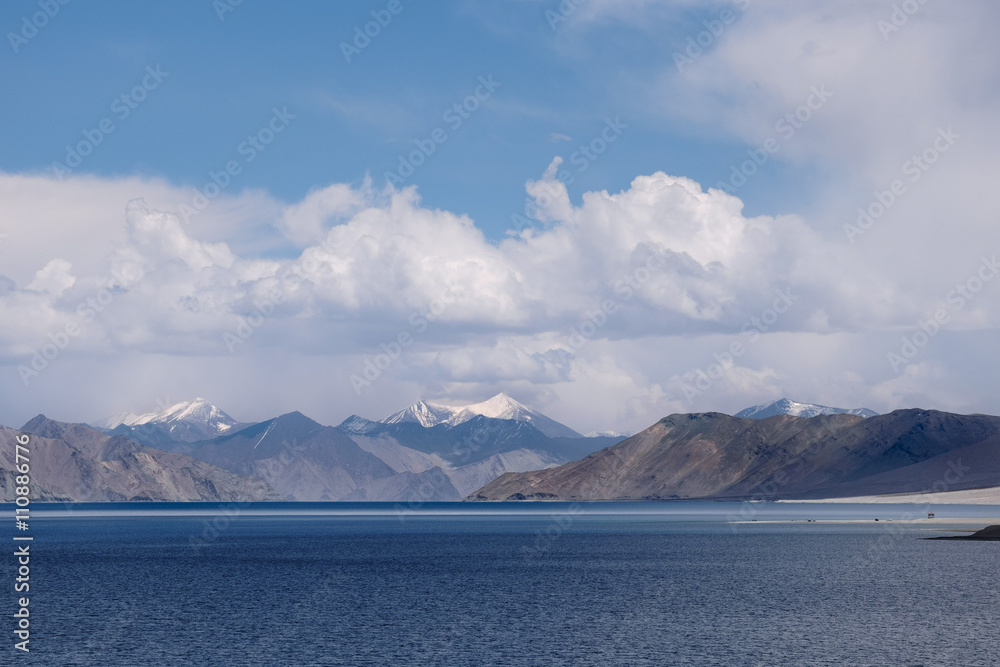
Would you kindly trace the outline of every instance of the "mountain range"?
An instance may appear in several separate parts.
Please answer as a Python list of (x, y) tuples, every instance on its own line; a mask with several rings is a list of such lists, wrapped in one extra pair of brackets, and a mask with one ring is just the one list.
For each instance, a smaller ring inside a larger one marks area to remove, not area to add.
[(32, 497), (44, 500), (84, 501), (170, 500), (175, 501), (212, 501), (279, 500), (283, 499), (260, 479), (239, 475), (182, 454), (149, 448), (122, 436), (105, 434), (87, 425), (56, 422), (40, 414), (17, 430), (0, 427), (0, 495), (5, 503), (15, 499), (15, 439), (19, 433), (31, 434), (29, 446)]
[(220, 409), (203, 398), (197, 398), (191, 401), (183, 401), (170, 406), (160, 412), (138, 414), (126, 412), (94, 424), (96, 428), (111, 434), (124, 436), (151, 447), (161, 447), (165, 445), (168, 450), (172, 442), (194, 442), (208, 439), (237, 431), (250, 424), (241, 424)]
[[(622, 439), (614, 437), (585, 438), (569, 428), (501, 393), (484, 402), (460, 406), (420, 402), (377, 422), (353, 415), (336, 427), (324, 426), (296, 411), (256, 424), (242, 424), (203, 398), (181, 402), (154, 413), (123, 413), (92, 426), (56, 422), (39, 415), (19, 430), (39, 437), (43, 447), (68, 452), (75, 465), (55, 467), (45, 479), (38, 478), (41, 498), (76, 500), (212, 500), (239, 495), (230, 486), (255, 480), (247, 499), (418, 501), (459, 500), (505, 472), (543, 469), (573, 460)], [(196, 493), (185, 487), (172, 492), (170, 483), (150, 486), (148, 478), (158, 475), (131, 464), (132, 459), (108, 459), (105, 451), (111, 451), (178, 466), (184, 474), (197, 476), (196, 488), (215, 485), (218, 493)], [(0, 460), (4, 498), (13, 499), (11, 462)], [(105, 477), (114, 477), (115, 483), (104, 484)], [(102, 496), (98, 488), (108, 488)]]
[(806, 417), (782, 414), (762, 419), (734, 417), (718, 413), (674, 414), (622, 442), (573, 462), (545, 470), (503, 474), (471, 497), (478, 500), (554, 499), (573, 500), (726, 498), (731, 499), (800, 499), (949, 491), (1000, 486), (1000, 416), (960, 415), (930, 410), (908, 409), (869, 417), (844, 413)]
[(752, 406), (738, 412), (733, 416), (742, 418), (761, 419), (779, 415), (787, 415), (805, 417), (836, 414), (851, 414), (866, 417), (876, 416), (878, 412), (865, 408), (856, 408), (852, 409), (836, 408), (807, 403), (799, 403), (786, 398), (782, 398), (772, 403)]
[(385, 424), (417, 423), (425, 427), (431, 427), (443, 424), (454, 426), (468, 421), (478, 416), (523, 422), (530, 424), (548, 437), (578, 438), (583, 436), (570, 428), (516, 401), (504, 393), (500, 393), (486, 401), (467, 405), (453, 406), (427, 401), (420, 401), (380, 421)]
[[(180, 402), (155, 413), (125, 413), (92, 425), (61, 423), (39, 414), (19, 430), (33, 435), (33, 480), (38, 498), (53, 500), (178, 500), (419, 501), (532, 499), (815, 498), (919, 492), (928, 489), (962, 490), (1000, 485), (1000, 418), (923, 410), (899, 410), (882, 416), (864, 408), (840, 409), (783, 399), (729, 416), (719, 413), (675, 414), (630, 437), (609, 432), (584, 436), (503, 393), (484, 402), (463, 405), (421, 401), (376, 422), (353, 414), (337, 426), (325, 426), (296, 411), (254, 424), (242, 424), (204, 399)], [(5, 447), (0, 457), (0, 492), (5, 501), (14, 498), (12, 446)], [(0, 427), (0, 444), (10, 444), (19, 431)]]

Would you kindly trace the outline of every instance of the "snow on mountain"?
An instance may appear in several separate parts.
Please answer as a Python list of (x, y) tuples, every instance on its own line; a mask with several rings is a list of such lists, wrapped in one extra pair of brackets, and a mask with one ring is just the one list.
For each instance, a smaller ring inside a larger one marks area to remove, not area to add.
[(122, 413), (99, 424), (101, 428), (110, 430), (122, 425), (129, 427), (152, 425), (164, 426), (170, 432), (176, 431), (185, 433), (196, 432), (199, 437), (215, 437), (231, 431), (239, 423), (226, 413), (203, 398), (197, 398), (190, 401), (183, 401), (175, 404), (160, 412), (137, 414), (130, 412)]
[(338, 426), (339, 429), (348, 433), (362, 435), (366, 434), (378, 428), (382, 422), (375, 422), (356, 415), (351, 415)]
[(382, 420), (382, 423), (392, 424), (406, 422), (415, 422), (427, 427), (443, 424), (456, 425), (464, 423), (477, 416), (528, 422), (548, 437), (565, 437), (580, 438), (580, 434), (566, 426), (521, 403), (502, 392), (484, 402), (461, 406), (454, 406), (428, 401), (420, 401)]
[(807, 403), (799, 403), (786, 398), (771, 403), (751, 406), (735, 414), (735, 417), (755, 419), (761, 419), (778, 415), (789, 415), (809, 418), (814, 416), (836, 414), (852, 414), (867, 417), (876, 416), (878, 413), (866, 408), (847, 409), (830, 407)]
[(418, 401), (418, 402), (381, 420), (382, 423), (393, 424), (407, 422), (416, 422), (428, 428), (442, 423), (458, 423), (451, 421), (458, 413), (462, 409), (428, 401)]
[(598, 431), (594, 430), (587, 433), (583, 436), (588, 438), (605, 437), (612, 437), (625, 438), (630, 436), (633, 434), (626, 432), (620, 432), (608, 430), (606, 431)]
[(476, 414), (491, 418), (504, 419), (510, 419), (520, 421), (531, 421), (532, 417), (542, 416), (541, 414), (522, 404), (502, 392), (484, 402), (464, 406), (458, 417), (460, 421), (466, 421)]

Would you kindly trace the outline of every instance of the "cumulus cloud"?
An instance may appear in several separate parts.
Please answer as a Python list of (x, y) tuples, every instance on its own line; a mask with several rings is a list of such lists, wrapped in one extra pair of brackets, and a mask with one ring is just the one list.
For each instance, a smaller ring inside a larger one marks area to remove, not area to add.
[(322, 237), (323, 233), (332, 225), (344, 221), (361, 208), (365, 201), (367, 193), (371, 191), (370, 180), (359, 191), (346, 184), (336, 184), (310, 192), (303, 201), (287, 208), (282, 215), (282, 225), (287, 236), (296, 242), (305, 243), (313, 243)]
[[(835, 250), (796, 216), (745, 218), (740, 199), (718, 190), (706, 190), (690, 179), (659, 173), (638, 177), (621, 193), (589, 192), (575, 205), (556, 175), (558, 159), (541, 179), (526, 184), (544, 224), (492, 243), (468, 217), (423, 206), (415, 188), (375, 190), (369, 186), (331, 185), (280, 211), (281, 227), (295, 244), (314, 236), (314, 241), (286, 260), (236, 253), (228, 242), (204, 240), (209, 230), (187, 224), (174, 212), (131, 197), (132, 183), (120, 187), (124, 207), (108, 248), (95, 246), (87, 254), (71, 247), (46, 247), (52, 253), (77, 252), (83, 271), (61, 257), (47, 261), (26, 282), (13, 281), (0, 300), (18, 324), (5, 326), (0, 344), (9, 364), (20, 363), (70, 323), (80, 327), (69, 354), (227, 357), (290, 344), (308, 354), (343, 355), (341, 383), (361, 368), (365, 358), (405, 333), (413, 345), (391, 372), (404, 381), (440, 387), (479, 387), (504, 382), (527, 386), (565, 386), (588, 374), (612, 346), (637, 345), (644, 340), (714, 332), (738, 333), (761, 316), (768, 330), (796, 332), (858, 325), (843, 313), (865, 313), (850, 280), (833, 280), (839, 268)], [(649, 376), (638, 393), (656, 395), (649, 409), (679, 401), (682, 393), (668, 380), (686, 371), (674, 362), (670, 375)], [(770, 371), (737, 367), (720, 383), (735, 392), (763, 388), (774, 376)], [(45, 207), (68, 211), (80, 193), (79, 183), (50, 184), (50, 198), (32, 203), (46, 218)], [(225, 341), (234, 334), (241, 338), (238, 348)], [(766, 318), (776, 307), (783, 313), (775, 321)], [(642, 375), (640, 363), (627, 372)]]
[[(277, 290), (284, 305), (273, 316), (278, 319), (335, 320), (385, 320), (405, 323), (412, 316), (448, 323), (450, 335), (457, 330), (538, 334), (566, 329), (605, 307), (621, 314), (603, 319), (598, 337), (626, 337), (734, 328), (773, 301), (775, 288), (789, 284), (818, 291), (828, 281), (820, 259), (822, 240), (795, 216), (744, 218), (740, 200), (717, 190), (705, 191), (692, 180), (659, 173), (636, 178), (626, 191), (585, 193), (582, 204), (573, 206), (564, 187), (554, 176), (557, 159), (544, 178), (527, 186), (547, 227), (491, 243), (468, 217), (423, 207), (415, 187), (374, 192), (368, 184), (355, 188), (340, 184), (309, 194), (303, 202), (286, 207), (282, 216), (288, 234), (301, 240), (304, 229), (317, 238), (294, 258), (279, 260), (237, 255), (226, 242), (205, 242), (172, 211), (155, 209), (142, 199), (129, 200), (124, 212), (124, 232), (109, 251), (85, 258), (90, 271), (71, 277), (69, 261), (49, 261), (23, 289), (86, 299), (116, 272), (130, 276), (115, 311), (95, 324), (127, 322), (133, 330), (148, 322), (151, 336), (162, 327), (217, 337), (223, 319), (246, 314), (253, 302)], [(814, 306), (807, 306), (782, 320), (781, 328), (802, 328)], [(798, 267), (803, 257), (816, 256), (807, 273)], [(444, 299), (445, 308), (429, 313), (432, 303)]]
[(64, 259), (53, 259), (37, 272), (31, 282), (26, 286), (27, 290), (46, 292), (57, 297), (75, 284), (76, 278), (72, 274), (72, 265)]
[[(168, 208), (124, 196), (121, 231), (107, 251), (81, 255), (84, 272), (62, 258), (49, 260), (25, 282), (11, 281), (0, 300), (17, 324), (5, 325), (0, 345), (9, 365), (19, 363), (70, 322), (81, 326), (70, 354), (145, 354), (226, 359), (234, 349), (225, 336), (240, 335), (238, 354), (251, 359), (261, 350), (294, 344), (302, 353), (340, 356), (338, 383), (345, 387), (367, 360), (406, 333), (409, 349), (386, 374), (424, 390), (472, 392), (474, 388), (516, 385), (531, 396), (547, 385), (568, 393), (575, 382), (627, 388), (629, 409), (607, 417), (628, 420), (660, 410), (708, 409), (720, 401), (775, 394), (795, 383), (795, 369), (758, 349), (722, 369), (692, 400), (684, 388), (693, 386), (731, 342), (691, 345), (684, 337), (698, 335), (765, 338), (778, 332), (798, 336), (904, 327), (912, 314), (929, 311), (940, 299), (899, 287), (878, 269), (849, 263), (842, 244), (832, 243), (796, 216), (746, 218), (739, 198), (663, 172), (637, 177), (623, 192), (587, 192), (576, 205), (556, 176), (558, 159), (541, 179), (526, 184), (543, 224), (493, 243), (466, 216), (422, 206), (416, 188), (376, 190), (339, 184), (314, 192), (279, 213), (284, 231), (296, 244), (311, 236), (315, 240), (285, 260), (236, 253), (226, 241), (207, 241)], [(792, 359), (805, 359), (816, 346), (791, 339), (783, 348)], [(885, 404), (896, 403), (893, 380), (871, 395)], [(57, 196), (34, 206), (70, 209), (72, 202)], [(968, 309), (982, 320), (986, 298)], [(77, 184), (69, 181), (64, 197), (78, 197)], [(48, 246), (48, 252), (64, 255), (70, 248)], [(668, 350), (670, 359), (650, 363)]]
[[(538, 223), (491, 241), (469, 217), (423, 205), (416, 188), (378, 189), (369, 182), (330, 184), (289, 205), (261, 192), (224, 193), (190, 220), (176, 214), (193, 197), (193, 190), (155, 179), (75, 176), (62, 180), (0, 173), (0, 308), (0, 355), (8, 370), (2, 401), (21, 400), (22, 387), (13, 369), (71, 322), (81, 327), (59, 364), (137, 364), (178, 391), (177, 368), (198, 368), (198, 380), (245, 399), (247, 387), (287, 373), (297, 400), (282, 404), (291, 409), (326, 405), (330, 414), (390, 412), (416, 395), (473, 400), (504, 387), (582, 429), (641, 428), (668, 411), (729, 409), (784, 394), (800, 400), (883, 410), (919, 403), (987, 409), (988, 381), (995, 373), (987, 337), (1000, 321), (994, 293), (1000, 281), (969, 283), (1000, 248), (1000, 192), (992, 184), (1000, 138), (996, 86), (997, 46), (986, 37), (998, 11), (985, 3), (957, 11), (928, 2), (899, 30), (885, 36), (877, 26), (892, 7), (867, 2), (753, 3), (691, 64), (679, 71), (669, 52), (684, 45), (688, 27), (701, 30), (703, 3), (590, 0), (553, 34), (556, 57), (579, 59), (594, 87), (622, 104), (635, 126), (669, 124), (739, 142), (738, 160), (777, 134), (776, 123), (805, 104), (817, 86), (833, 93), (771, 158), (775, 163), (818, 174), (804, 210), (748, 216), (742, 203), (757, 181), (729, 193), (714, 186), (729, 177), (728, 161), (710, 183), (660, 172), (638, 175), (619, 192), (596, 190), (572, 197), (559, 179), (557, 158), (540, 179), (525, 184)], [(586, 33), (609, 28), (658, 31), (670, 37), (665, 55), (623, 73), (596, 66)], [(886, 354), (942, 307), (949, 314), (946, 330), (899, 374), (886, 363)], [(369, 393), (356, 394), (348, 379), (403, 334), (410, 342)], [(940, 127), (962, 135), (917, 181), (902, 172), (904, 161), (932, 146)], [(860, 237), (848, 240), (843, 232), (897, 178), (907, 189)], [(693, 400), (683, 390), (737, 341), (745, 342), (759, 336)], [(959, 308), (951, 292), (961, 285), (978, 288)], [(224, 335), (249, 335), (230, 353)], [(124, 387), (128, 373), (120, 367), (112, 376)]]

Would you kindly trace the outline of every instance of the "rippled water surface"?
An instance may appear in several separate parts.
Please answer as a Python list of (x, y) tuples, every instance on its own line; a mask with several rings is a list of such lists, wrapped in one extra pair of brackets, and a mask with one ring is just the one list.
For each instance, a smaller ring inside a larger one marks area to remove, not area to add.
[[(33, 516), (31, 655), (15, 653), (8, 622), (5, 664), (104, 665), (1000, 665), (1000, 543), (922, 540), (948, 527), (917, 527), (899, 522), (926, 510), (909, 506), (760, 506), (718, 503), (600, 504), (588, 505), (429, 504), (418, 508), (375, 504), (218, 507), (213, 505), (76, 506)], [(997, 516), (998, 507), (937, 509), (938, 516)], [(14, 561), (2, 559), (9, 592)], [(865, 520), (848, 524), (822, 523), (836, 518)]]

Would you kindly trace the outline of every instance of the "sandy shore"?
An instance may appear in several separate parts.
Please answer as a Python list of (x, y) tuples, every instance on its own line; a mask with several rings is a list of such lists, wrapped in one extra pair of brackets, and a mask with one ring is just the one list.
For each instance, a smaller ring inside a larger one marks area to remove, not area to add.
[(1000, 505), (1000, 487), (989, 487), (989, 488), (927, 494), (906, 494), (863, 496), (844, 498), (837, 498), (813, 500), (780, 500), (777, 502), (811, 503), (861, 503), (868, 504), (909, 503), (925, 505), (946, 504), (977, 504)]
[[(1000, 510), (996, 517), (968, 517), (899, 519), (880, 519), (877, 523), (887, 523), (904, 524), (909, 527), (915, 527), (930, 530), (946, 530), (960, 526), (969, 526), (968, 530), (977, 530), (988, 525), (1000, 525)], [(740, 524), (778, 524), (801, 523), (832, 524), (873, 524), (877, 522), (873, 519), (818, 519), (814, 520), (798, 519), (783, 519), (779, 520), (759, 519), (754, 521), (743, 520), (729, 522)]]

